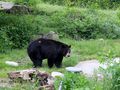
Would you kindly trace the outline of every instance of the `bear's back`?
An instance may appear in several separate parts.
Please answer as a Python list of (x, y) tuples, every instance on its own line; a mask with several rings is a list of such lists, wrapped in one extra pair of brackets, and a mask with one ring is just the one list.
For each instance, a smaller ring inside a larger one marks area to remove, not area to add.
[(52, 45), (61, 46), (62, 45), (69, 46), (61, 42), (50, 39), (39, 38), (41, 39), (37, 39), (35, 42), (39, 43), (39, 45), (49, 45), (47, 46)]

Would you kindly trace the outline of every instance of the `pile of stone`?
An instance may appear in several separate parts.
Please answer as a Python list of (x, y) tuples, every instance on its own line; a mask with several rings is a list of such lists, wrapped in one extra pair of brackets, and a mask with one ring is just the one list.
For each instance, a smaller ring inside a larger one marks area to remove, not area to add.
[(27, 81), (32, 81), (30, 82), (35, 83), (37, 80), (38, 86), (39, 84), (39, 89), (37, 90), (54, 90), (54, 87), (52, 75), (51, 77), (48, 73), (36, 70), (37, 69), (28, 69), (26, 70), (15, 71), (8, 73), (8, 75), (9, 79), (14, 82), (15, 80), (15, 83), (18, 79), (20, 81), (18, 82)]

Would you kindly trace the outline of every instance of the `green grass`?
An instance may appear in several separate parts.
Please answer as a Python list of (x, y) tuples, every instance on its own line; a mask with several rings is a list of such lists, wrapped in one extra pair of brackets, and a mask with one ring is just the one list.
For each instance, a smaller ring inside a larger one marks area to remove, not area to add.
[[(74, 66), (79, 62), (81, 61), (94, 59), (98, 59), (100, 53), (108, 53), (109, 50), (112, 50), (116, 56), (116, 57), (120, 57), (120, 47), (119, 49), (120, 43), (120, 39), (112, 40), (92, 40), (86, 40), (76, 41), (72, 39), (68, 38), (70, 39), (61, 39), (62, 42), (69, 44), (72, 46), (71, 51), (72, 49), (71, 57), (69, 58), (64, 58), (62, 68), (59, 69), (55, 67), (49, 69), (47, 64), (47, 60), (44, 60), (43, 63), (43, 67), (37, 69), (50, 73), (53, 71), (58, 71), (64, 73), (66, 73), (65, 67)], [(27, 69), (32, 68), (32, 63), (28, 57), (26, 52), (26, 48), (22, 49), (19, 49), (10, 51), (5, 54), (0, 54), (0, 78), (6, 78), (8, 77), (7, 74), (8, 73), (12, 71)], [(46, 33), (49, 31), (57, 31), (57, 27), (53, 25), (51, 26), (52, 21), (51, 17), (54, 13), (59, 12), (63, 13), (66, 9), (71, 9), (76, 11), (79, 12), (84, 12), (82, 13), (93, 9), (84, 8), (72, 7), (70, 8), (70, 7), (55, 5), (46, 4), (39, 2), (41, 3), (37, 3), (36, 8), (37, 9), (39, 13), (36, 15), (35, 14), (35, 18), (34, 18), (38, 25), (39, 30), (40, 34), (42, 32)], [(96, 11), (98, 12), (99, 16), (101, 16), (104, 22), (104, 18), (106, 20), (117, 21), (117, 20), (119, 21), (117, 14), (120, 11), (114, 10), (116, 11), (110, 10), (103, 10), (97, 9)], [(18, 83), (19, 84), (15, 84), (14, 87), (10, 88), (1, 88), (0, 86), (0, 90), (33, 90), (34, 87), (35, 86), (30, 83), (22, 84), (22, 85)], [(89, 86), (91, 86), (90, 90), (102, 90), (105, 86), (105, 84), (108, 89), (109, 87), (107, 85), (108, 83), (101, 83), (101, 81), (97, 81), (92, 79), (91, 81), (90, 79), (91, 85)], [(19, 63), (19, 65), (18, 67), (10, 66), (5, 64), (5, 61), (14, 61)], [(14, 0), (2, 0), (5, 1), (16, 1)], [(101, 18), (100, 19), (102, 22)], [(33, 16), (32, 14), (31, 16)], [(107, 81), (109, 82), (109, 80)], [(81, 90), (83, 90), (82, 88)], [(104, 87), (103, 86), (104, 84)]]
[[(47, 64), (47, 60), (44, 60), (43, 62), (43, 66), (44, 67), (40, 68), (37, 69), (41, 70), (51, 73), (49, 72), (56, 71), (65, 72), (65, 67), (71, 66), (75, 66), (78, 62), (85, 60), (96, 59), (98, 58), (99, 53), (104, 53), (109, 51), (107, 50), (112, 50), (115, 54), (115, 55), (119, 57), (120, 51), (120, 47), (119, 49), (120, 44), (120, 40), (87, 40), (77, 41), (69, 39), (65, 39), (61, 40), (61, 41), (70, 45), (72, 45), (72, 49), (71, 47), (72, 52), (71, 53), (71, 57), (69, 58), (64, 58), (63, 63), (63, 64), (62, 68), (58, 69), (55, 67), (54, 67), (51, 69), (48, 68)], [(12, 50), (12, 51), (5, 54), (0, 54), (0, 60), (1, 60), (0, 64), (0, 68), (1, 74), (0, 72), (0, 77), (3, 78), (7, 77), (7, 73), (11, 71), (20, 70), (25, 69), (32, 68), (32, 63), (28, 57), (27, 54), (26, 49), (21, 49), (23, 50)], [(15, 61), (19, 63), (19, 66), (17, 67), (10, 66), (5, 64), (5, 61)]]

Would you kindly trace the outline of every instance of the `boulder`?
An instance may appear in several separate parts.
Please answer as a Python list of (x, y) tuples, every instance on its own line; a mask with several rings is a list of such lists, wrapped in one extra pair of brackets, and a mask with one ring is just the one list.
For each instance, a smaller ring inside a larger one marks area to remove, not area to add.
[(16, 13), (21, 14), (28, 14), (32, 12), (32, 9), (31, 9), (25, 5), (14, 5), (13, 7), (9, 9), (7, 9), (3, 10), (7, 13), (18, 14)]
[(6, 2), (0, 1), (0, 6), (1, 10), (10, 9), (14, 6), (14, 3), (10, 2)]
[(42, 38), (50, 39), (55, 40), (59, 40), (59, 36), (56, 32), (52, 31), (50, 31), (50, 32), (44, 35), (43, 36)]
[(17, 14), (17, 13), (20, 14), (28, 14), (32, 12), (32, 9), (25, 5), (19, 5), (15, 4), (12, 2), (6, 2), (0, 1), (0, 11), (8, 13)]

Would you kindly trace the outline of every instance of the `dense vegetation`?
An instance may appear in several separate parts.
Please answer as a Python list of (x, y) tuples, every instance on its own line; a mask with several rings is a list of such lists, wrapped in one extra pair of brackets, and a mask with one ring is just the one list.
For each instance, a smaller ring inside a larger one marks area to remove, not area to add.
[(41, 0), (47, 2), (48, 2), (52, 4), (64, 5), (71, 6), (75, 6), (85, 8), (95, 8), (108, 9), (115, 9), (119, 7), (120, 3), (120, 1), (118, 0)]
[[(88, 39), (104, 38), (105, 39), (116, 39), (120, 38), (120, 11), (118, 10), (113, 11), (109, 10), (99, 10), (91, 8), (86, 9), (82, 9), (77, 7), (71, 7), (61, 6), (46, 4), (43, 3), (38, 0), (35, 1), (31, 0), (15, 0), (16, 4), (17, 3), (23, 4), (26, 3), (29, 5), (33, 5), (30, 7), (34, 8), (34, 12), (31, 13), (26, 15), (24, 14), (9, 14), (1, 13), (0, 16), (0, 43), (2, 44), (0, 47), (0, 52), (4, 52), (7, 50), (5, 49), (17, 48), (21, 48), (25, 46), (31, 39), (34, 35), (38, 34), (50, 31), (54, 31), (58, 33), (59, 33), (60, 37), (71, 37), (75, 39), (75, 40)], [(58, 2), (57, 0), (53, 2), (50, 0), (49, 2), (53, 3), (57, 3)], [(80, 2), (81, 2), (81, 0), (77, 0)], [(67, 0), (65, 1), (69, 1), (71, 0)], [(92, 0), (91, 3), (93, 3)], [(4, 42), (6, 43), (1, 43)]]

